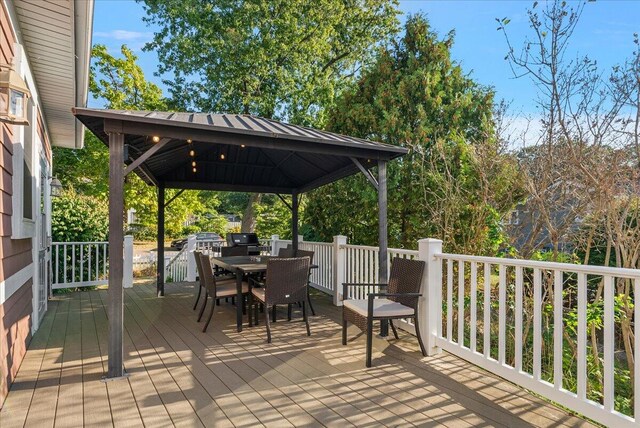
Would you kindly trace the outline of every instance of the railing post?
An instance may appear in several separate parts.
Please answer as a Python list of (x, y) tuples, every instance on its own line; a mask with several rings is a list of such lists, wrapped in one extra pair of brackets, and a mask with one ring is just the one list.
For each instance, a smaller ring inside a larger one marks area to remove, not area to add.
[(188, 235), (187, 246), (187, 253), (186, 257), (187, 259), (187, 270), (186, 281), (190, 282), (194, 282), (196, 279), (196, 266), (194, 252), (196, 249), (196, 235), (192, 234), (193, 235)]
[(273, 256), (277, 256), (278, 252), (278, 247), (279, 235), (272, 235), (271, 238), (271, 255)]
[(335, 306), (342, 306), (342, 285), (346, 280), (345, 276), (346, 260), (346, 250), (342, 247), (347, 244), (347, 237), (339, 235), (333, 237), (333, 263), (332, 270), (334, 291), (333, 298)]
[(123, 288), (131, 288), (133, 285), (133, 236), (127, 234), (124, 238), (124, 249), (123, 256), (124, 254), (123, 269)]
[(442, 261), (434, 256), (442, 253), (442, 241), (437, 239), (422, 239), (418, 241), (419, 251), (418, 258), (426, 262), (426, 267), (423, 275), (422, 288), (421, 292), (422, 296), (419, 301), (418, 314), (420, 326), (420, 334), (429, 356), (440, 353), (441, 349), (437, 345), (437, 338), (440, 334), (442, 323)]

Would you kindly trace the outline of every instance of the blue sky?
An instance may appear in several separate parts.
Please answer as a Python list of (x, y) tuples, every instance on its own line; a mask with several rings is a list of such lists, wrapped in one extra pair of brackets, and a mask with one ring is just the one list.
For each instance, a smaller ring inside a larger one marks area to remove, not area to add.
[[(400, 8), (404, 15), (421, 12), (427, 15), (434, 30), (443, 36), (453, 29), (456, 34), (452, 55), (472, 77), (482, 84), (493, 86), (496, 90), (497, 96), (511, 102), (513, 110), (534, 114), (535, 87), (526, 78), (514, 79), (510, 67), (504, 59), (507, 49), (503, 35), (496, 30), (495, 17), (508, 17), (512, 22), (507, 26), (515, 47), (520, 46), (529, 31), (525, 10), (532, 5), (533, 1), (508, 1), (454, 0), (422, 1), (401, 1)], [(633, 32), (640, 32), (640, 0), (600, 0), (586, 5), (584, 13), (574, 36), (572, 48), (574, 54), (587, 54), (598, 61), (601, 67), (608, 68), (623, 61), (633, 50)], [(152, 52), (142, 52), (143, 44), (152, 38), (154, 28), (147, 27), (142, 20), (144, 13), (142, 5), (130, 0), (96, 0), (93, 42), (107, 45), (111, 51), (117, 52), (121, 44), (126, 44), (138, 54), (147, 78), (161, 85), (161, 78), (152, 75), (157, 69), (158, 57)]]

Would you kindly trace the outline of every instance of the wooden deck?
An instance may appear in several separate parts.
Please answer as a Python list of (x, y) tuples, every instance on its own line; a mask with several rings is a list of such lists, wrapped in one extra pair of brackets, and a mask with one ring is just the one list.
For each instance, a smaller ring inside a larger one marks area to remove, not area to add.
[(107, 321), (105, 310), (106, 290), (71, 293), (54, 299), (40, 329), (33, 339), (22, 366), (0, 413), (0, 427), (93, 426), (321, 426), (441, 426), (456, 427), (479, 426), (587, 426), (585, 422), (466, 362), (446, 353), (436, 357), (424, 358), (418, 353), (415, 338), (403, 333), (399, 341), (377, 341), (373, 369), (364, 368), (364, 337), (360, 336), (345, 347), (340, 344), (339, 310), (331, 305), (329, 299), (319, 294), (314, 296), (318, 315), (311, 318), (312, 337), (306, 337), (302, 323), (279, 321), (273, 327), (273, 344), (266, 344), (265, 323), (237, 334), (234, 323), (234, 307), (224, 303), (218, 308), (208, 332), (202, 334), (192, 307), (194, 287), (190, 284), (167, 284), (167, 297), (157, 299), (153, 285), (137, 285), (126, 291), (125, 334), (125, 364), (130, 378), (104, 383), (101, 377), (106, 368)]

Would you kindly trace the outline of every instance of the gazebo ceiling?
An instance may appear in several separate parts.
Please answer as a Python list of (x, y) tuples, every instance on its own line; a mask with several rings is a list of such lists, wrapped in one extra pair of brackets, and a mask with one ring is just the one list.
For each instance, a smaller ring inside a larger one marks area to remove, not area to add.
[[(130, 164), (156, 144), (163, 145), (134, 171), (149, 185), (163, 184), (167, 188), (238, 191), (290, 194), (304, 192), (361, 171), (353, 159), (357, 160), (366, 168), (376, 166), (378, 160), (390, 160), (408, 152), (405, 148), (341, 135), (248, 115), (130, 111), (75, 108), (72, 113), (105, 144), (109, 144), (108, 132), (123, 132), (128, 154), (124, 163)], [(160, 136), (160, 143), (153, 143), (153, 136)]]

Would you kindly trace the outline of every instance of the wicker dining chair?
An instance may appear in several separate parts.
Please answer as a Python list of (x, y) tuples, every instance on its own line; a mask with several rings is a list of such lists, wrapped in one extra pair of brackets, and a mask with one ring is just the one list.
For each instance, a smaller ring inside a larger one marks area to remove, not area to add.
[(293, 247), (289, 246), (286, 248), (280, 248), (278, 251), (278, 257), (281, 258), (290, 258), (294, 257), (294, 253), (292, 248)]
[(199, 301), (201, 296), (202, 290), (204, 287), (204, 276), (202, 271), (201, 256), (202, 253), (200, 251), (194, 250), (193, 254), (194, 254), (195, 261), (198, 274), (198, 291), (196, 299), (192, 310), (196, 310)]
[[(223, 279), (224, 280), (217, 279), (213, 272), (210, 259), (208, 255), (200, 254), (204, 281), (204, 285), (206, 292), (204, 302), (199, 313), (198, 322), (200, 321), (204, 312), (208, 297), (212, 297), (212, 302), (210, 312), (207, 320), (202, 330), (205, 333), (210, 323), (216, 306), (216, 302), (219, 298), (236, 296), (237, 292), (235, 278)], [(249, 287), (247, 282), (243, 281), (242, 285), (243, 301), (235, 304), (244, 304), (244, 297), (249, 293)]]
[[(310, 261), (310, 264), (313, 264), (313, 260), (315, 253), (314, 251), (304, 250), (298, 250), (296, 254), (296, 257), (309, 257)], [(310, 285), (307, 288), (307, 302), (312, 315), (316, 315), (315, 311), (311, 302), (309, 293), (310, 289)], [(309, 274), (308, 281), (310, 281), (311, 270), (310, 269)], [(289, 321), (291, 318), (291, 314), (289, 313)], [(289, 306), (289, 311), (290, 313), (291, 307), (291, 306)]]
[[(290, 258), (294, 257), (293, 245), (289, 245), (285, 248), (280, 248), (278, 252), (278, 258)], [(310, 261), (312, 265), (314, 254), (316, 254), (312, 251), (302, 250), (297, 250), (295, 257), (309, 257)], [(316, 316), (315, 310), (312, 305), (309, 294), (310, 287), (307, 287), (307, 302), (311, 311), (312, 315)], [(277, 317), (276, 308), (275, 304), (272, 308), (272, 321), (276, 322)], [(288, 316), (288, 320), (291, 321), (292, 307), (290, 303), (287, 310)]]
[(265, 317), (267, 333), (267, 343), (271, 343), (271, 333), (269, 311), (269, 307), (278, 304), (290, 304), (302, 302), (302, 314), (306, 326), (307, 336), (311, 335), (306, 309), (306, 296), (310, 261), (308, 256), (299, 258), (277, 258), (268, 260), (265, 283), (261, 283), (254, 278), (250, 278), (249, 308), (249, 326), (253, 325), (252, 313), (255, 306), (255, 316), (256, 326), (258, 322), (258, 307), (261, 302), (265, 307)]
[[(395, 338), (399, 338), (392, 319), (414, 318), (416, 334), (422, 354), (426, 357), (426, 352), (421, 339), (417, 310), (425, 263), (424, 261), (399, 258), (394, 258), (391, 265), (391, 270), (388, 284), (373, 284), (343, 283), (343, 311), (342, 344), (347, 345), (347, 323), (350, 322), (366, 333), (366, 367), (371, 367), (372, 351), (373, 320), (388, 320), (391, 324)], [(353, 287), (372, 287), (377, 286), (381, 288), (386, 288), (386, 292), (368, 293), (367, 299), (348, 299), (348, 288)]]

